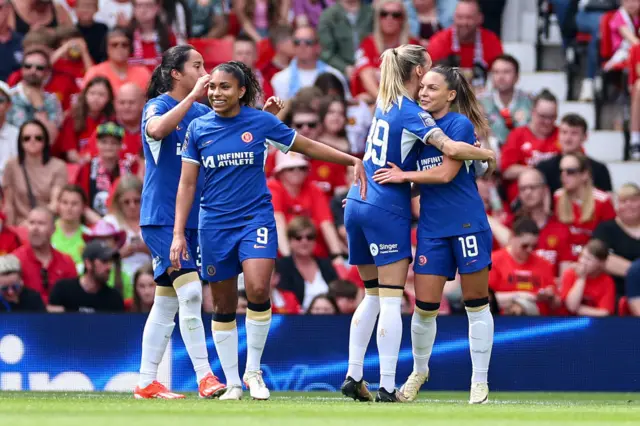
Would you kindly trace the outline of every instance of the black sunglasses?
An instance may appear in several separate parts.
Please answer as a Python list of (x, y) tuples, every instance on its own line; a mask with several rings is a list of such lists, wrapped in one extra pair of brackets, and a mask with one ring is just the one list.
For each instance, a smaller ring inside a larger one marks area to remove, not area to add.
[(380, 18), (384, 18), (391, 17), (395, 19), (400, 19), (404, 17), (404, 14), (401, 12), (391, 12), (382, 10), (379, 14)]
[(46, 70), (47, 67), (42, 65), (38, 65), (26, 63), (25, 62), (22, 66), (24, 69), (29, 70), (33, 68), (34, 68), (38, 71), (42, 71)]
[(315, 241), (316, 237), (316, 235), (314, 234), (307, 234), (303, 235), (297, 235), (293, 237), (296, 241), (301, 241), (304, 239), (308, 240), (309, 241)]
[(40, 135), (26, 135), (22, 137), (22, 142), (28, 142), (32, 140), (32, 139), (38, 142), (43, 142), (44, 140), (44, 136)]
[(317, 121), (312, 121), (310, 122), (303, 122), (293, 123), (293, 126), (297, 129), (301, 129), (306, 126), (307, 127), (311, 129), (315, 129), (317, 127), (318, 123)]
[(16, 293), (20, 290), (21, 286), (21, 284), (15, 283), (16, 284), (11, 284), (0, 288), (0, 292), (4, 293), (2, 294), (7, 294), (11, 290), (15, 293)]
[(312, 39), (294, 39), (293, 41), (295, 46), (305, 45), (310, 47), (316, 45), (316, 40)]
[(581, 172), (581, 169), (577, 168), (567, 168), (559, 170), (561, 173), (565, 173), (568, 175), (575, 175)]

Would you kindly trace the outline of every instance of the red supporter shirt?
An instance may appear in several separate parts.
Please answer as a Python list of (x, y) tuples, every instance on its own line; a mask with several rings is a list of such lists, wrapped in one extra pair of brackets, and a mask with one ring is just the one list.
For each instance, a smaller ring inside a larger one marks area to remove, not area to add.
[(7, 227), (2, 224), (2, 229), (0, 232), (0, 256), (3, 256), (12, 252), (22, 245), (20, 239), (16, 233)]
[(274, 94), (273, 88), (271, 84), (271, 81), (274, 75), (283, 70), (277, 66), (272, 62), (269, 62), (268, 64), (260, 69), (263, 79), (263, 89), (265, 93), (265, 102), (269, 96), (273, 96)]
[[(52, 257), (50, 262), (46, 269), (46, 273), (42, 273), (45, 269), (35, 255), (31, 246), (27, 244), (20, 247), (13, 253), (21, 262), (23, 281), (26, 287), (39, 292), (45, 304), (48, 303), (49, 292), (59, 280), (77, 277), (76, 265), (71, 257), (52, 248)], [(46, 285), (43, 279), (46, 274), (47, 281)]]
[[(594, 213), (592, 219), (584, 223), (580, 221), (581, 213), (581, 207), (579, 203), (572, 203), (573, 207), (574, 219), (573, 223), (569, 224), (571, 251), (571, 257), (567, 260), (575, 261), (577, 260), (583, 245), (587, 244), (590, 239), (595, 228), (602, 222), (615, 219), (616, 213), (612, 203), (611, 198), (606, 192), (593, 188), (593, 196), (595, 204)], [(559, 189), (554, 195), (554, 202), (556, 214), (558, 216), (558, 200), (563, 190)]]
[(62, 73), (72, 76), (76, 80), (76, 84), (80, 86), (86, 71), (82, 59), (75, 60), (66, 58), (61, 58), (53, 65), (53, 69)]
[[(433, 35), (430, 39), (427, 49), (434, 64), (446, 59), (450, 56), (455, 55), (460, 56), (460, 68), (472, 68), (474, 65), (474, 57), (475, 43), (461, 44), (459, 52), (453, 52), (453, 32), (451, 27), (440, 31)], [(482, 27), (480, 30), (483, 49), (483, 59), (489, 68), (495, 59), (503, 53), (503, 48), (500, 40), (495, 33)]]
[[(615, 284), (612, 278), (605, 273), (593, 277), (586, 277), (586, 281), (581, 304), (594, 308), (606, 309), (612, 316), (615, 312), (615, 307), (616, 299)], [(570, 268), (565, 271), (562, 277), (561, 296), (562, 301), (564, 302), (576, 281), (578, 280), (578, 276), (574, 269)]]
[(87, 147), (90, 139), (99, 125), (109, 120), (109, 118), (101, 115), (97, 120), (89, 116), (86, 119), (85, 124), (85, 128), (81, 133), (76, 133), (74, 126), (74, 121), (71, 114), (67, 114), (63, 122), (57, 139), (56, 140), (52, 149), (52, 154), (60, 158), (64, 158), (64, 154), (72, 150), (76, 150), (80, 152), (84, 151)]
[(346, 166), (319, 160), (310, 160), (310, 171), (308, 179), (312, 180), (322, 191), (329, 196), (332, 196), (336, 188), (346, 186)]
[(294, 197), (289, 194), (280, 181), (276, 179), (269, 179), (268, 186), (272, 195), (272, 202), (275, 212), (283, 213), (287, 222), (297, 216), (307, 216), (312, 220), (316, 228), (317, 236), (314, 255), (318, 257), (324, 258), (328, 257), (328, 250), (320, 229), (320, 225), (327, 221), (333, 222), (332, 215), (327, 197), (315, 184), (308, 180), (303, 184), (302, 189), (298, 195)]
[[(492, 268), (489, 274), (489, 287), (495, 292), (528, 292), (536, 295), (540, 290), (549, 287), (555, 288), (553, 267), (549, 262), (535, 254), (530, 255), (528, 259), (524, 264), (520, 264), (515, 261), (507, 249), (508, 248), (504, 248), (497, 251), (492, 254)], [(548, 315), (550, 312), (550, 307), (545, 303), (538, 303), (538, 307), (541, 315)]]
[[(558, 155), (561, 151), (558, 139), (558, 131), (557, 127), (548, 138), (541, 140), (536, 138), (528, 126), (522, 126), (511, 131), (501, 151), (501, 170), (504, 171), (512, 165), (520, 165), (534, 167), (540, 162)], [(518, 196), (517, 181), (508, 181), (507, 190), (507, 195), (509, 204)]]
[[(157, 65), (161, 63), (163, 53), (159, 45), (156, 41), (146, 41), (134, 36), (133, 49), (133, 54), (129, 60), (129, 64), (146, 66), (150, 72), (153, 72)], [(175, 35), (171, 32), (169, 35), (169, 47), (173, 47), (176, 46), (177, 42)]]
[(271, 298), (271, 304), (273, 313), (280, 314), (300, 314), (301, 310), (300, 305), (294, 293), (293, 292), (276, 288), (272, 291)]
[[(120, 154), (121, 159), (132, 161), (137, 160), (140, 156), (142, 149), (141, 135), (139, 131), (134, 133), (129, 132), (125, 128), (125, 133), (122, 142), (122, 147)], [(89, 154), (92, 158), (98, 155), (97, 144), (97, 136), (96, 131), (93, 131), (91, 135), (88, 139), (85, 147), (80, 152), (81, 155)]]
[[(376, 45), (373, 35), (370, 35), (363, 39), (357, 52), (356, 51), (355, 69), (350, 84), (353, 97), (366, 92), (366, 91), (360, 78), (362, 71), (369, 68), (375, 68), (378, 72), (378, 80), (380, 79), (379, 70), (381, 63), (381, 54)], [(420, 40), (413, 38), (409, 38), (408, 44), (420, 44)]]

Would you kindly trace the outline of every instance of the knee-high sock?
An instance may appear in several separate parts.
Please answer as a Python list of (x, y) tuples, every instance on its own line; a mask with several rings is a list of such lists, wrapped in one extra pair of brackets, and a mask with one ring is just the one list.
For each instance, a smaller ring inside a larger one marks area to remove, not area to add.
[(381, 286), (379, 291), (380, 297), (380, 312), (377, 330), (377, 341), (380, 363), (380, 386), (389, 392), (393, 392), (395, 385), (395, 381), (396, 367), (400, 348), (402, 333), (401, 305), (403, 289), (399, 287), (391, 288)]
[(140, 373), (138, 387), (143, 388), (147, 386), (157, 379), (158, 366), (161, 361), (172, 333), (175, 326), (174, 318), (178, 310), (179, 303), (173, 288), (169, 287), (163, 287), (157, 286), (153, 305), (146, 322), (143, 333)]
[(194, 272), (188, 274), (182, 275), (175, 279), (173, 284), (177, 294), (179, 302), (179, 321), (182, 338), (195, 370), (198, 382), (209, 373), (212, 371), (209, 363), (203, 323), (201, 314), (202, 304), (202, 285), (196, 273)]
[(473, 370), (472, 377), (472, 383), (488, 383), (488, 372), (490, 361), (493, 342), (494, 324), (488, 303), (488, 299), (479, 299), (475, 300), (465, 301), (465, 308), (467, 312), (469, 327), (469, 334), (470, 350)]
[(238, 334), (236, 322), (236, 314), (214, 314), (212, 322), (213, 337), (216, 349), (225, 377), (227, 386), (243, 386), (239, 376), (238, 365)]
[(377, 279), (375, 288), (366, 288), (366, 292), (364, 298), (356, 310), (352, 318), (350, 329), (349, 342), (349, 356), (347, 376), (352, 377), (355, 381), (360, 381), (363, 376), (363, 367), (365, 354), (371, 338), (380, 309), (380, 303), (377, 285)]
[(440, 303), (427, 303), (416, 300), (416, 306), (412, 317), (411, 326), (411, 331), (412, 349), (414, 361), (413, 371), (423, 374), (427, 374), (428, 370), (428, 365), (434, 344), (437, 331), (437, 324), (436, 320)]
[(247, 339), (247, 354), (246, 371), (260, 371), (261, 358), (263, 353), (270, 327), (272, 314), (270, 299), (264, 303), (257, 304), (248, 301), (245, 324)]

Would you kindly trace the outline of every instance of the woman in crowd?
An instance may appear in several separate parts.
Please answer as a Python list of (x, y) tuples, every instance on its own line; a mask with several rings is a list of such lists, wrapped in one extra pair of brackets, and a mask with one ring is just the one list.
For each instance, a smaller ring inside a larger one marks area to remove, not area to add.
[(192, 22), (192, 12), (189, 8), (186, 0), (162, 0), (162, 10), (164, 17), (165, 24), (169, 26), (176, 37), (177, 44), (186, 44), (191, 35)]
[(99, 125), (114, 118), (114, 94), (109, 80), (101, 76), (97, 76), (88, 81), (78, 98), (73, 105), (71, 110), (66, 116), (53, 149), (54, 155), (63, 158), (72, 163), (78, 163), (90, 160), (87, 158), (81, 158), (79, 152), (86, 148), (89, 139)]
[(118, 93), (121, 86), (128, 82), (132, 82), (139, 86), (142, 90), (146, 90), (151, 77), (151, 72), (144, 66), (137, 64), (128, 64), (129, 57), (132, 52), (132, 41), (130, 33), (127, 29), (121, 27), (117, 27), (109, 31), (105, 40), (107, 57), (107, 60), (90, 68), (86, 73), (84, 79), (84, 84), (87, 85), (94, 77), (99, 76), (104, 77), (109, 80), (112, 90), (114, 94)]
[(325, 293), (314, 296), (310, 303), (305, 313), (312, 315), (337, 315), (339, 311), (336, 301), (330, 296)]
[(395, 48), (405, 44), (419, 44), (419, 40), (409, 36), (409, 27), (406, 10), (402, 0), (379, 0), (374, 6), (375, 11), (374, 24), (374, 32), (363, 40), (356, 54), (356, 67), (351, 80), (351, 90), (354, 96), (358, 96), (371, 102), (377, 98), (380, 80), (381, 53), (388, 49)]
[(57, 208), (58, 218), (55, 224), (55, 231), (51, 240), (52, 246), (57, 250), (70, 256), (74, 261), (80, 272), (83, 263), (82, 254), (85, 245), (83, 237), (83, 233), (87, 232), (87, 228), (82, 224), (83, 214), (87, 200), (84, 191), (77, 185), (69, 184), (63, 187), (58, 198)]
[(160, 0), (133, 0), (134, 12), (129, 28), (132, 34), (132, 41), (133, 39), (131, 58), (129, 60), (129, 64), (141, 65), (145, 66), (151, 72), (162, 62), (162, 53), (177, 44), (176, 37), (170, 28), (166, 24), (161, 17), (161, 9)]
[(73, 25), (71, 18), (62, 5), (52, 1), (32, 0), (14, 1), (4, 7), (9, 7), (13, 10), (9, 17), (9, 26), (16, 32), (24, 36), (28, 33), (31, 28), (39, 28), (43, 27), (53, 30), (56, 26)]
[(344, 152), (350, 152), (350, 143), (346, 136), (347, 110), (347, 105), (345, 101), (338, 96), (328, 96), (321, 100), (318, 110), (322, 131), (318, 139), (326, 144)]
[(621, 296), (625, 294), (625, 279), (632, 263), (640, 258), (640, 187), (633, 183), (627, 183), (620, 187), (617, 192), (618, 205), (615, 219), (601, 222), (594, 231), (593, 237), (606, 243), (610, 250), (606, 263), (606, 270), (614, 279), (617, 295)]
[(62, 160), (51, 157), (51, 149), (49, 135), (44, 125), (39, 120), (31, 120), (24, 123), (20, 128), (18, 136), (18, 157), (8, 161), (4, 170), (2, 187), (4, 195), (4, 206), (8, 225), (21, 225), (25, 220), (30, 210), (37, 206), (48, 206), (52, 211), (56, 211), (56, 204), (61, 188), (67, 184), (68, 178), (66, 165)]
[(239, 21), (243, 32), (257, 42), (266, 37), (270, 27), (278, 23), (287, 23), (290, 6), (290, 0), (235, 0), (233, 3), (233, 10)]
[(126, 241), (123, 247), (119, 251), (122, 262), (123, 272), (131, 277), (141, 267), (151, 261), (149, 250), (142, 239), (140, 228), (140, 207), (142, 188), (142, 182), (135, 176), (123, 176), (117, 183), (109, 204), (109, 214), (104, 217), (104, 221), (113, 225), (117, 230), (126, 232)]
[(571, 233), (571, 260), (577, 260), (583, 246), (591, 239), (593, 232), (601, 222), (615, 219), (616, 215), (610, 196), (606, 193), (593, 187), (589, 158), (582, 154), (567, 154), (561, 159), (560, 166), (562, 187), (554, 195), (554, 211), (559, 221), (569, 226)]
[(438, 14), (436, 0), (413, 0), (413, 4), (415, 8), (420, 27), (419, 34), (420, 42), (423, 46), (427, 47), (429, 39), (437, 32), (443, 28), (438, 21)]
[(287, 228), (287, 236), (291, 250), (291, 256), (278, 259), (276, 265), (276, 269), (281, 278), (277, 288), (290, 291), (294, 293), (303, 310), (307, 310), (314, 296), (328, 292), (328, 283), (338, 278), (330, 260), (323, 258), (318, 258), (313, 255), (316, 237), (316, 229), (311, 220), (303, 215), (292, 219)]
[(138, 269), (136, 271), (133, 277), (133, 299), (128, 299), (124, 301), (128, 312), (139, 312), (146, 313), (150, 312), (152, 305), (153, 307), (156, 285), (153, 273), (153, 268), (151, 264), (144, 264)]

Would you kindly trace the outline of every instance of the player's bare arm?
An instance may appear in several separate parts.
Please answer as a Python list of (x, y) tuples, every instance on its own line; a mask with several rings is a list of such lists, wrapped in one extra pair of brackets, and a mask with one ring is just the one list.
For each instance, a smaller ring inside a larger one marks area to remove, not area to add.
[(191, 162), (183, 161), (179, 185), (176, 197), (176, 207), (173, 237), (170, 253), (170, 260), (175, 268), (180, 269), (180, 258), (187, 259), (188, 255), (187, 245), (184, 233), (187, 221), (192, 205), (196, 188), (200, 165)]

